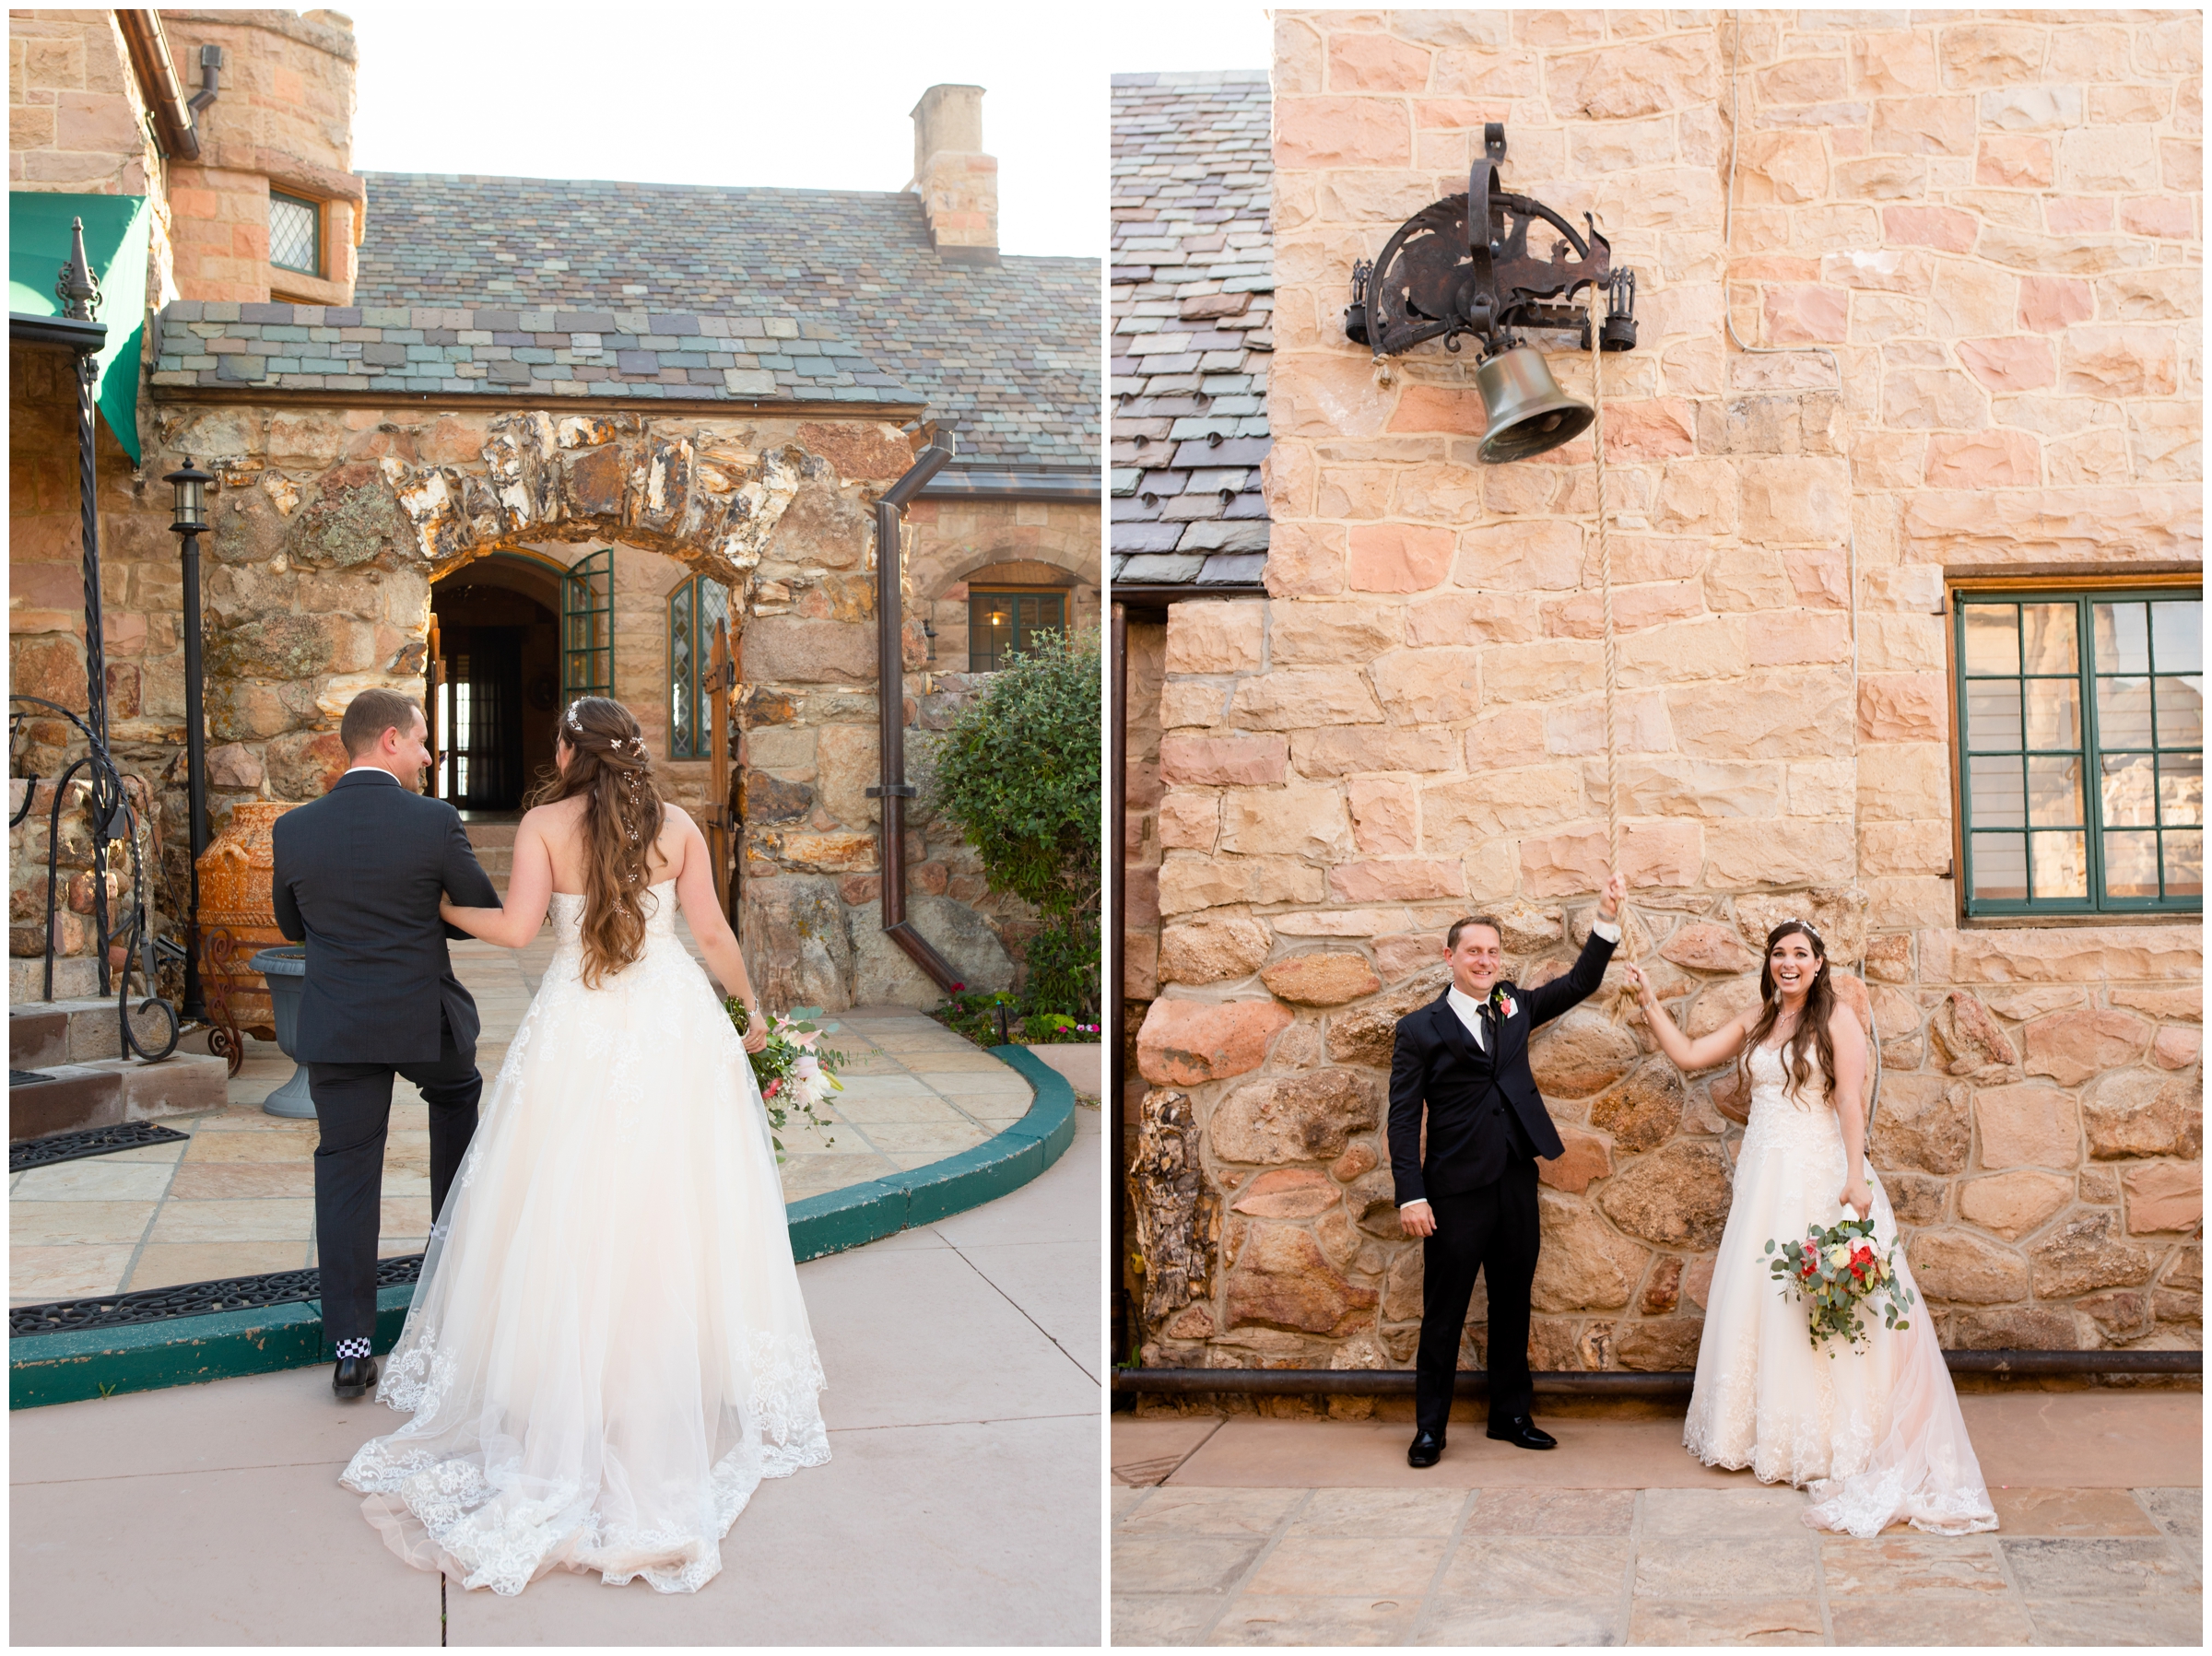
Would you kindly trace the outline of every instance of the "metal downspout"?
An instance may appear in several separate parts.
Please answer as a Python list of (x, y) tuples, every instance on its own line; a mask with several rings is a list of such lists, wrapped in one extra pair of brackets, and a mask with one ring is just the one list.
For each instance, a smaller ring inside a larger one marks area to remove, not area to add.
[(203, 89), (187, 99), (175, 67), (158, 10), (118, 10), (115, 14), (166, 148), (174, 159), (198, 162), (203, 148), (196, 126), (196, 113), (216, 100), (218, 85), (220, 47), (202, 48)]
[(875, 504), (879, 722), (879, 785), (866, 790), (867, 796), (881, 801), (880, 909), (882, 930), (947, 993), (962, 981), (959, 971), (916, 931), (906, 917), (904, 805), (916, 792), (906, 781), (904, 767), (904, 701), (900, 523), (907, 502), (952, 456), (951, 449), (935, 434), (909, 468)]
[(1127, 678), (1127, 606), (1117, 599), (1111, 610), (1112, 675), (1110, 705), (1110, 831), (1112, 835), (1111, 980), (1107, 987), (1108, 1086), (1104, 1111), (1112, 1174), (1111, 1187), (1109, 1305), (1111, 1358), (1116, 1366), (1129, 1358), (1128, 1286), (1126, 1277), (1126, 1213), (1130, 1203), (1127, 1128), (1124, 1119), (1126, 1078), (1125, 991), (1124, 954), (1125, 948)]

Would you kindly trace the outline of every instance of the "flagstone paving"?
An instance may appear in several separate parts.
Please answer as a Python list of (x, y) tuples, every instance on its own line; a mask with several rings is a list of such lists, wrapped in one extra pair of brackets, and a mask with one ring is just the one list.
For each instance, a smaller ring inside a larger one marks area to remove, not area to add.
[[(2031, 1427), (2024, 1410), (1972, 1408), (2030, 1399), (1964, 1399), (1986, 1465), (2039, 1458), (2025, 1441), (2017, 1458), (1997, 1439), (2001, 1425), (2088, 1439), (2124, 1473), (2173, 1479), (2129, 1487), (2046, 1487), (1991, 1481), (1999, 1533), (1948, 1538), (1896, 1526), (1870, 1541), (1817, 1533), (1799, 1523), (1805, 1493), (1700, 1467), (1665, 1487), (1606, 1487), (1606, 1463), (1641, 1471), (1656, 1439), (1679, 1422), (1643, 1422), (1661, 1433), (1607, 1432), (1632, 1423), (1576, 1419), (1558, 1425), (1564, 1452), (1517, 1456), (1471, 1432), (1449, 1482), (1427, 1485), (1403, 1465), (1400, 1427), (1366, 1432), (1332, 1424), (1199, 1419), (1114, 1422), (1111, 1638), (1114, 1645), (1618, 1645), (1622, 1644), (2198, 1645), (2202, 1644), (2201, 1497), (2194, 1395), (2122, 1398), (2042, 1394)], [(1300, 1486), (1294, 1469), (1303, 1461), (1342, 1470), (1346, 1452), (1400, 1451), (1366, 1486)]]
[[(161, 1121), (190, 1138), (10, 1175), (10, 1303), (31, 1303), (313, 1266), (312, 1161), (317, 1124), (265, 1115), (260, 1103), (294, 1073), (275, 1044), (254, 1041), (221, 1110)], [(1028, 1084), (1006, 1065), (916, 1011), (885, 1006), (837, 1014), (828, 1042), (848, 1059), (820, 1130), (794, 1113), (782, 1133), (783, 1193), (790, 1202), (924, 1165), (977, 1145), (1020, 1117), (1032, 1100)], [(469, 941), (451, 945), (457, 973), (477, 1002), (484, 1024), (477, 1055), (488, 1089), (553, 952), (549, 932), (521, 952)], [(384, 1163), (380, 1256), (420, 1252), (430, 1223), (428, 1110), (412, 1085), (396, 1080)], [(697, 957), (688, 929), (679, 920), (678, 933)]]

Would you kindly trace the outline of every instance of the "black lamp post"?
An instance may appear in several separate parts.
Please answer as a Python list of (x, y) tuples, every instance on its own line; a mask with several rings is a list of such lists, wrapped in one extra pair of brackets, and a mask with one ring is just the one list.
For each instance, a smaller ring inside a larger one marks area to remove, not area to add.
[(188, 805), (191, 863), (182, 1016), (205, 1022), (206, 1015), (199, 975), (199, 904), (198, 859), (207, 845), (206, 748), (204, 711), (198, 536), (206, 530), (206, 487), (213, 477), (195, 468), (188, 456), (181, 468), (163, 478), (173, 485), (175, 511), (171, 530), (181, 537), (182, 552)]

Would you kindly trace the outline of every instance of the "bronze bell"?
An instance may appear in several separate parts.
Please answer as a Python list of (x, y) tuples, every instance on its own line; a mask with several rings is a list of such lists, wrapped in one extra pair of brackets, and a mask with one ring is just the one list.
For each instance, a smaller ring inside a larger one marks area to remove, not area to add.
[(1482, 463), (1495, 464), (1524, 460), (1562, 445), (1590, 427), (1595, 417), (1593, 408), (1565, 394), (1557, 385), (1541, 353), (1524, 345), (1500, 353), (1478, 364), (1476, 376), (1488, 421), (1478, 452)]

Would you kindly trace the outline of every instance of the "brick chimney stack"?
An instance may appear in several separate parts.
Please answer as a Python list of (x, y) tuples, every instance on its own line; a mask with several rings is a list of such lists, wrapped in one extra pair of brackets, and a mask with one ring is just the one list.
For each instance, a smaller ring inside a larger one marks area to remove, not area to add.
[(930, 88), (912, 112), (915, 141), (914, 173), (905, 189), (921, 195), (933, 244), (946, 260), (965, 263), (995, 264), (998, 255), (996, 159), (983, 152), (981, 107), (984, 89), (975, 86), (940, 85)]

